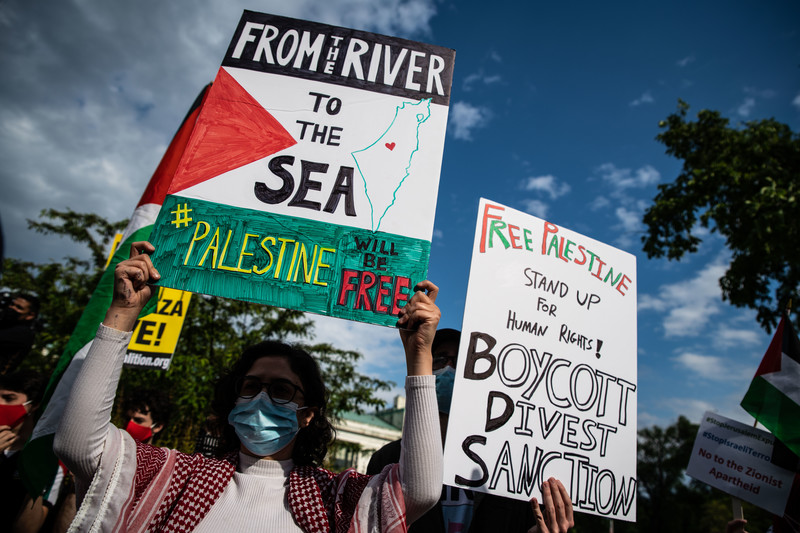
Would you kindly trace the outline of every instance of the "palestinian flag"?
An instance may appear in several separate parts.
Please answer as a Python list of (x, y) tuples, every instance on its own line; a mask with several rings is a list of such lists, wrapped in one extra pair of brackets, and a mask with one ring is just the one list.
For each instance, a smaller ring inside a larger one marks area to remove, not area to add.
[[(193, 130), (210, 84), (198, 96), (170, 144), (141, 198), (122, 237), (122, 243), (116, 250), (71, 336), (50, 379), (42, 404), (43, 412), (20, 458), (20, 469), (23, 482), (31, 495), (40, 495), (50, 488), (58, 466), (58, 460), (53, 453), (52, 448), (54, 437), (73, 383), (112, 298), (113, 277), (116, 264), (127, 258), (133, 242), (149, 239), (154, 222), (166, 195), (167, 190)], [(142, 314), (147, 314), (151, 309), (145, 309)]]
[(784, 315), (743, 400), (740, 405), (760, 422), (778, 439), (796, 454), (800, 456), (800, 343), (790, 320)]

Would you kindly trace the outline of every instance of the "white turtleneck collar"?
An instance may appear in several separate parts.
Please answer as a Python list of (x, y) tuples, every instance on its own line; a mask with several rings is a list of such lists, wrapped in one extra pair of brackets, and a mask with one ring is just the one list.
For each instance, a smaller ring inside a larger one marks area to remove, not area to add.
[(278, 477), (287, 478), (294, 467), (294, 463), (292, 459), (281, 461), (254, 457), (239, 451), (239, 463), (237, 471), (243, 474), (252, 475), (263, 477)]

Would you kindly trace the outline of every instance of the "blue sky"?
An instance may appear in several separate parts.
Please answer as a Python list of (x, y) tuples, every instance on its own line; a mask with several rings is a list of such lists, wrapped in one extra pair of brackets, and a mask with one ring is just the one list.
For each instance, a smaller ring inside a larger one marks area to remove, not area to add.
[[(111, 3), (91, 0), (55, 2), (2, 2), (0, 10), (0, 184), (0, 211), (8, 256), (39, 261), (72, 253), (69, 243), (28, 232), (25, 221), (47, 207), (94, 211), (116, 220), (129, 215), (183, 115), (201, 87), (213, 79), (243, 8), (416, 39), (455, 49), (457, 53), (429, 275), (441, 288), (442, 326), (460, 328), (478, 199), (481, 195), (627, 250), (638, 257), (639, 425), (670, 424), (680, 413), (697, 422), (706, 408), (749, 423), (749, 416), (737, 406), (771, 337), (757, 326), (752, 312), (734, 309), (722, 301), (717, 281), (729, 261), (721, 239), (709, 233), (698, 253), (678, 263), (648, 259), (641, 253), (642, 215), (661, 183), (672, 181), (681, 167), (656, 141), (659, 121), (675, 110), (678, 97), (692, 105), (691, 114), (703, 108), (717, 109), (734, 122), (772, 117), (800, 130), (800, 6), (795, 2), (616, 2), (452, 2), (429, 0), (225, 1)], [(365, 354), (362, 371), (402, 383), (405, 362), (394, 330), (317, 318), (319, 337)]]

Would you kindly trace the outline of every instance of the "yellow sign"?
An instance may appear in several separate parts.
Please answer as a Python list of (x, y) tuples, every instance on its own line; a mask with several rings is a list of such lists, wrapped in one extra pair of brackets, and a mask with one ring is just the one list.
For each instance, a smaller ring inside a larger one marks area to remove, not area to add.
[(192, 292), (160, 287), (158, 294), (158, 302), (155, 312), (140, 318), (135, 326), (125, 359), (124, 364), (129, 367), (168, 369), (178, 341), (183, 326)]
[(111, 247), (111, 249), (109, 253), (105, 264), (104, 269), (107, 269), (110, 264), (115, 252), (122, 241), (123, 233), (116, 233), (113, 241)]

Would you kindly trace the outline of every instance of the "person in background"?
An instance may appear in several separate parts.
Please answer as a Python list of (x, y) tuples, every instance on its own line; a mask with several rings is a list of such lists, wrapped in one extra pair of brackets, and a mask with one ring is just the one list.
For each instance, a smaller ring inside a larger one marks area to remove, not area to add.
[[(41, 527), (51, 503), (41, 497), (32, 502), (26, 499), (27, 493), (20, 478), (18, 468), (19, 453), (32, 433), (34, 425), (34, 415), (41, 402), (46, 382), (45, 376), (33, 371), (26, 370), (0, 376), (0, 524), (14, 524), (20, 517), (21, 512), (26, 515), (22, 521), (32, 520)], [(53, 494), (53, 501), (58, 497)]]
[[(471, 491), (457, 487), (443, 486), (440, 499), (434, 507), (409, 528), (409, 533), (447, 533), (453, 531), (477, 533), (488, 531), (519, 533), (535, 532), (542, 533), (565, 533), (574, 523), (572, 504), (561, 481), (551, 478), (542, 485), (545, 513), (541, 510), (535, 497), (529, 502), (505, 498), (497, 495)], [(444, 444), (449, 419), (461, 332), (454, 329), (444, 328), (437, 331), (432, 345), (433, 363), (433, 373), (436, 377), (436, 393), (442, 439)], [(399, 461), (401, 439), (386, 445), (374, 453), (368, 465), (367, 474), (378, 472), (387, 465)]]
[(37, 297), (29, 294), (20, 293), (3, 299), (5, 300), (0, 306), (0, 374), (8, 374), (14, 372), (25, 357), (30, 351), (35, 339), (34, 324), (39, 311), (39, 301)]
[(123, 400), (123, 410), (128, 420), (124, 429), (136, 440), (148, 444), (152, 444), (157, 435), (161, 433), (164, 427), (168, 424), (171, 404), (168, 394), (161, 390), (135, 390)]
[(200, 453), (206, 457), (215, 458), (220, 457), (222, 448), (222, 432), (218, 417), (212, 413), (207, 416), (202, 427), (200, 429), (196, 438), (195, 444), (194, 453)]

